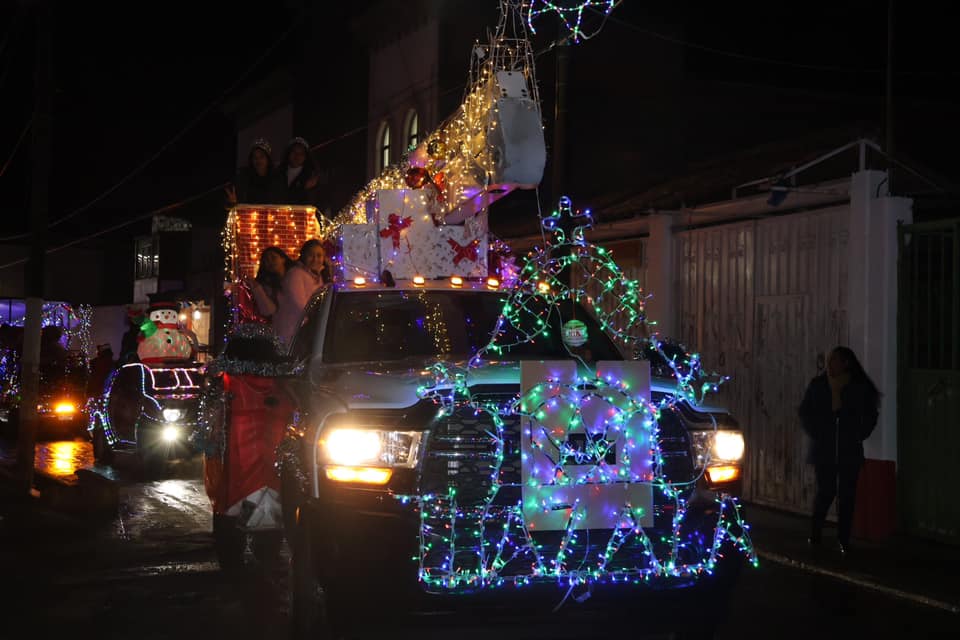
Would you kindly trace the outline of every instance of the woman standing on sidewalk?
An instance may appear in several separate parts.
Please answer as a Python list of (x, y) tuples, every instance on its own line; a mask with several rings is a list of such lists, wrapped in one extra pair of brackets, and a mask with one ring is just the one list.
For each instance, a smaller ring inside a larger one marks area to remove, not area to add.
[(838, 498), (838, 539), (843, 553), (849, 551), (858, 475), (864, 459), (863, 442), (872, 432), (877, 422), (880, 394), (851, 349), (841, 346), (835, 348), (829, 355), (826, 372), (814, 378), (809, 384), (799, 411), (803, 428), (813, 441), (808, 461), (815, 466), (816, 493), (812, 518), (810, 543), (818, 546), (822, 541), (822, 530), (826, 517), (834, 498)]

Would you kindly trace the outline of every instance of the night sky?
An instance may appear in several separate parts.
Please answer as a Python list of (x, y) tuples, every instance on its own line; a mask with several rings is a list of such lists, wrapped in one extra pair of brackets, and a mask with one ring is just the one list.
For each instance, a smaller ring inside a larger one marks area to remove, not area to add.
[[(56, 14), (56, 84), (51, 219), (70, 212), (104, 192), (158, 150), (244, 73), (297, 18), (297, 2), (225, 3), (215, 12), (202, 3), (58, 3)], [(881, 113), (886, 49), (886, 3), (654, 3), (626, 0), (600, 37), (620, 40), (625, 48), (638, 38), (675, 37), (685, 49), (688, 69), (694, 74), (727, 82), (806, 89), (843, 95), (875, 96), (877, 112)], [(52, 241), (88, 232), (200, 192), (230, 178), (234, 167), (233, 125), (216, 105), (185, 135), (124, 186), (77, 218), (57, 228)], [(960, 72), (950, 22), (927, 8), (900, 1), (897, 14), (897, 97), (950, 103)], [(20, 2), (0, 1), (0, 163), (6, 161), (32, 109), (33, 27)], [(304, 20), (249, 77), (252, 81), (278, 63), (297, 59), (315, 68), (318, 82), (326, 67), (337, 64), (337, 50), (352, 37), (344, 20), (368, 3), (318, 3), (311, 10), (326, 12), (326, 37), (307, 41)], [(959, 144), (954, 123), (919, 120), (899, 122), (897, 134), (911, 139), (910, 153), (945, 177), (958, 181), (950, 143)], [(0, 180), (0, 233), (4, 236), (27, 230), (29, 135)], [(188, 211), (214, 210), (221, 197), (216, 193)], [(367, 79), (358, 75), (353, 86), (337, 87), (348, 94), (362, 91)], [(356, 113), (351, 121), (341, 123), (344, 131), (356, 126)], [(679, 24), (672, 33), (662, 25)]]

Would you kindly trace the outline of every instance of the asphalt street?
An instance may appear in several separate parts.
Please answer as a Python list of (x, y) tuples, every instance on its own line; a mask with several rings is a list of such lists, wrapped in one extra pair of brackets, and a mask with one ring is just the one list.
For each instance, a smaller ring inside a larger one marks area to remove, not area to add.
[[(8, 514), (0, 523), (0, 560), (4, 569), (3, 624), (13, 637), (182, 638), (283, 638), (288, 636), (287, 556), (285, 548), (276, 564), (264, 568), (251, 562), (244, 573), (230, 576), (219, 571), (212, 548), (210, 510), (200, 477), (200, 463), (195, 459), (172, 465), (161, 477), (145, 478), (130, 461), (119, 460), (114, 467), (96, 469), (121, 484), (121, 506), (117, 516), (94, 527), (76, 526), (68, 519), (23, 530)], [(746, 570), (732, 595), (730, 617), (719, 626), (718, 638), (957, 637), (960, 617), (771, 562), (762, 562), (759, 568)], [(358, 620), (353, 638), (403, 637), (465, 639), (505, 636), (512, 639), (629, 638), (664, 637), (647, 633), (652, 626), (650, 618), (633, 613), (633, 602), (617, 602), (610, 608), (585, 607), (570, 600), (556, 612), (523, 604), (484, 611), (481, 615), (444, 610), (422, 611), (383, 623)], [(74, 445), (40, 444), (55, 450), (37, 458), (58, 466), (58, 473), (67, 474), (67, 458), (82, 466), (90, 465), (85, 442)], [(694, 606), (682, 616), (698, 614)]]

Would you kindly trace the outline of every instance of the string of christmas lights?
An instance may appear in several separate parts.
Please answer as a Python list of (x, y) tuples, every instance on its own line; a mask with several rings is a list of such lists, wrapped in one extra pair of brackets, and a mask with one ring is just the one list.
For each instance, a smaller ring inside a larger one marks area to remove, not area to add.
[(501, 95), (498, 73), (503, 72), (522, 78), (533, 108), (540, 108), (533, 53), (520, 12), (520, 4), (514, 0), (502, 0), (500, 20), (489, 44), (475, 46), (472, 51), (470, 73), (463, 101), (456, 112), (425, 137), (418, 146), (404, 154), (399, 162), (384, 168), (380, 175), (369, 182), (334, 219), (334, 224), (367, 223), (367, 203), (374, 199), (378, 191), (390, 189), (422, 188), (428, 195), (435, 220), (441, 224), (445, 216), (484, 191), (497, 171), (500, 161), (495, 142), (500, 125), (497, 101)]
[[(569, 38), (576, 44), (593, 37), (599, 33), (605, 19), (622, 0), (588, 0), (584, 1), (558, 0), (530, 0), (527, 10), (527, 25), (531, 32), (536, 33), (534, 22), (541, 16), (551, 13), (556, 13), (569, 34)], [(603, 18), (600, 24), (590, 31), (585, 28), (584, 21), (584, 14), (589, 10), (601, 14)]]
[[(429, 591), (461, 591), (550, 580), (573, 586), (601, 582), (645, 582), (655, 578), (685, 578), (712, 574), (726, 550), (736, 550), (756, 566), (757, 560), (737, 499), (721, 493), (716, 497), (718, 514), (711, 540), (705, 541), (687, 520), (688, 502), (699, 477), (678, 480), (666, 476), (660, 444), (660, 416), (679, 402), (698, 402), (725, 379), (705, 376), (696, 353), (680, 364), (665, 356), (655, 336), (650, 343), (668, 361), (676, 379), (676, 391), (655, 404), (633, 394), (628, 384), (613, 377), (580, 376), (574, 384), (548, 378), (508, 403), (473, 397), (469, 382), (470, 370), (481, 365), (485, 352), (503, 356), (514, 346), (535, 340), (549, 330), (545, 319), (563, 299), (592, 303), (602, 325), (612, 335), (635, 340), (627, 328), (612, 325), (611, 312), (603, 313), (600, 301), (586, 295), (583, 286), (568, 286), (561, 274), (580, 266), (587, 279), (600, 282), (601, 296), (613, 291), (624, 299), (616, 313), (629, 312), (632, 322), (644, 323), (643, 296), (638, 284), (625, 278), (607, 251), (586, 242), (583, 231), (590, 226), (589, 212), (577, 213), (565, 197), (556, 211), (542, 221), (552, 235), (547, 247), (532, 254), (521, 272), (521, 283), (505, 303), (489, 344), (463, 368), (441, 362), (433, 367), (433, 382), (418, 389), (419, 396), (437, 403), (441, 418), (459, 412), (486, 421), (492, 450), (487, 493), (480, 499), (464, 499), (453, 486), (442, 492), (398, 497), (401, 501), (415, 505), (420, 515), (419, 578)], [(590, 514), (578, 498), (569, 506), (564, 527), (556, 544), (549, 545), (535, 537), (521, 499), (515, 499), (521, 483), (504, 478), (503, 468), (507, 455), (517, 454), (515, 436), (507, 426), (525, 420), (533, 454), (522, 453), (523, 463), (530, 469), (529, 486), (613, 485), (648, 486), (673, 508), (669, 534), (655, 541), (641, 524), (645, 512), (627, 501), (614, 513), (615, 524), (597, 557), (588, 557), (594, 543), (580, 541), (578, 525)], [(583, 434), (583, 447), (571, 447), (570, 434)], [(507, 324), (517, 337), (503, 344)], [(575, 477), (565, 470), (571, 463), (579, 468)], [(694, 381), (707, 379), (697, 391)]]

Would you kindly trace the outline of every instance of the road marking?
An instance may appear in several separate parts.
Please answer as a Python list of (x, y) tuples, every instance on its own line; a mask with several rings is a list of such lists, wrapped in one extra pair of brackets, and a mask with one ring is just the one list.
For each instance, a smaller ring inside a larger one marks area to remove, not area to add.
[(813, 573), (822, 575), (881, 593), (892, 597), (943, 610), (955, 614), (960, 614), (960, 605), (950, 603), (934, 599), (923, 595), (910, 592), (883, 585), (876, 582), (803, 562), (783, 555), (757, 549), (757, 555), (764, 559), (775, 563)]

